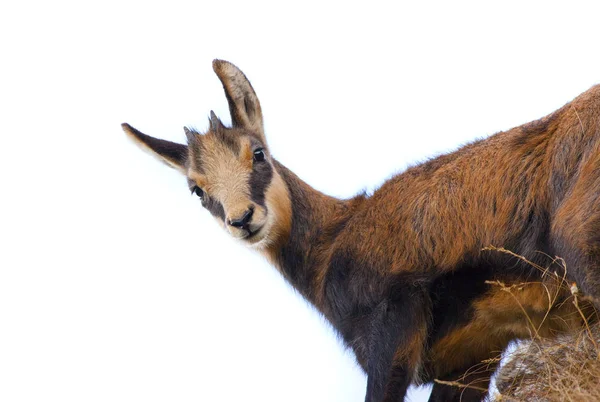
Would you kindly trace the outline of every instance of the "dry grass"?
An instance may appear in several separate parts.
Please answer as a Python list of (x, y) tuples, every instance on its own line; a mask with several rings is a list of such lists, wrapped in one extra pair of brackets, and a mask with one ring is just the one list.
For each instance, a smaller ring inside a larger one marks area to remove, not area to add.
[[(546, 401), (550, 402), (567, 401), (600, 401), (600, 324), (598, 314), (590, 301), (580, 294), (577, 285), (566, 280), (567, 268), (562, 258), (549, 258), (550, 262), (548, 267), (542, 267), (521, 256), (502, 248), (486, 247), (486, 251), (506, 253), (521, 260), (542, 272), (541, 282), (532, 283), (505, 284), (498, 281), (491, 281), (487, 283), (509, 293), (523, 313), (523, 320), (527, 323), (530, 335), (529, 339), (521, 340), (515, 350), (503, 357), (506, 363), (502, 365), (496, 377), (497, 392), (489, 399), (493, 401)], [(520, 290), (533, 285), (543, 286), (547, 301), (548, 310), (541, 321), (533, 319), (528, 313), (527, 306), (522, 305), (518, 296)], [(564, 322), (567, 329), (562, 332), (549, 335), (547, 331), (541, 331), (546, 321), (556, 319), (555, 312), (560, 309), (572, 311), (569, 320)], [(478, 387), (469, 383), (434, 381), (461, 388)]]
[(595, 324), (577, 333), (569, 334), (562, 334), (553, 339), (524, 341), (517, 347), (516, 351), (507, 356), (508, 361), (501, 369), (497, 377), (497, 386), (499, 394), (494, 399), (498, 401), (600, 401), (600, 350), (597, 346), (600, 342), (600, 324)]
[[(531, 327), (531, 338), (520, 342), (515, 351), (505, 356), (506, 362), (499, 371), (496, 378), (497, 393), (492, 399), (496, 401), (600, 401), (600, 325), (597, 313), (590, 309), (591, 304), (579, 293), (577, 285), (566, 281), (566, 267), (562, 259), (556, 258), (551, 262), (560, 264), (564, 273), (562, 277), (546, 269), (544, 275), (551, 278), (554, 284), (551, 288), (558, 289), (553, 293), (547, 293), (553, 305), (559, 301), (558, 294), (561, 292), (571, 294), (568, 298), (559, 303), (572, 303), (581, 319), (581, 327), (549, 338), (540, 337), (535, 327)], [(511, 293), (511, 286), (503, 289)], [(511, 253), (502, 249), (497, 249), (498, 251)], [(523, 257), (514, 255), (527, 262)]]

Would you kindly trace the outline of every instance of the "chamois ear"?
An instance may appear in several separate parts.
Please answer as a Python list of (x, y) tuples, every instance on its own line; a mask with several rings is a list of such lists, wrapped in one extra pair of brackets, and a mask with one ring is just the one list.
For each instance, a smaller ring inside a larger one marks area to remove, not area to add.
[(240, 127), (248, 129), (259, 135), (262, 142), (266, 145), (266, 141), (264, 133), (262, 113), (260, 103), (253, 88), (243, 72), (234, 65), (226, 61), (215, 59), (213, 62), (213, 68), (223, 85), (230, 109), (232, 123), (234, 127)]
[(122, 123), (122, 127), (124, 131), (139, 147), (153, 155), (169, 166), (176, 169), (185, 174), (187, 169), (185, 168), (188, 152), (188, 146), (156, 138), (146, 135), (126, 123)]

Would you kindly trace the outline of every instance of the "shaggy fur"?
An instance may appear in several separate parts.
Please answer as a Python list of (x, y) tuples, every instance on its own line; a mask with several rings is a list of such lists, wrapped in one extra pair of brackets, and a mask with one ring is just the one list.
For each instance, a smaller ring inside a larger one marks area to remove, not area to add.
[[(582, 319), (565, 300), (569, 295), (557, 289), (554, 299), (547, 297), (549, 276), (565, 273), (561, 265), (551, 264), (548, 256), (561, 255), (571, 269), (566, 273), (569, 280), (576, 281), (591, 300), (600, 301), (600, 86), (594, 87), (549, 116), (471, 144), (411, 168), (385, 182), (371, 197), (360, 195), (344, 201), (317, 192), (270, 155), (263, 128), (261, 106), (246, 76), (231, 63), (216, 60), (213, 64), (229, 102), (233, 126), (227, 129), (213, 115), (208, 133), (188, 132), (188, 146), (158, 141), (124, 124), (125, 132), (141, 146), (187, 176), (191, 190), (203, 195), (203, 204), (232, 235), (265, 254), (289, 282), (331, 322), (368, 376), (365, 401), (402, 401), (410, 384), (439, 380), (471, 384), (466, 389), (435, 382), (430, 401), (473, 401), (483, 399), (495, 366), (494, 359), (511, 340), (530, 336), (533, 322), (541, 337), (582, 325)], [(522, 258), (484, 248), (494, 244), (518, 253)], [(252, 211), (252, 219), (242, 226), (231, 224)], [(504, 289), (524, 282), (531, 283), (510, 294)], [(484, 371), (471, 369), (483, 361), (489, 362)]]

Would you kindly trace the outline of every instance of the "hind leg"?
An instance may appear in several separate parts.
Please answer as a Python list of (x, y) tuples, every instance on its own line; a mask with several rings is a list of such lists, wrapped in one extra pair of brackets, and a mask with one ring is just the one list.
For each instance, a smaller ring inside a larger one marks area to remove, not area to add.
[(555, 250), (555, 254), (565, 260), (568, 279), (576, 282), (580, 290), (593, 301), (596, 308), (600, 308), (600, 177), (597, 173), (598, 169), (594, 169), (590, 162), (580, 173), (580, 177), (569, 195), (562, 203), (555, 215), (551, 231), (551, 240)]

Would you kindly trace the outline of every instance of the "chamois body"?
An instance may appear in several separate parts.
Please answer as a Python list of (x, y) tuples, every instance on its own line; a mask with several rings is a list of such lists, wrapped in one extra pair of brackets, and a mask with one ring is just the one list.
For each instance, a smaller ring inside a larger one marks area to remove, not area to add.
[[(501, 246), (543, 267), (550, 256), (560, 255), (566, 262), (568, 278), (577, 282), (592, 299), (600, 296), (600, 270), (596, 259), (600, 248), (600, 125), (600, 86), (594, 87), (569, 104), (545, 118), (481, 140), (411, 168), (389, 179), (370, 196), (362, 194), (348, 200), (338, 200), (316, 191), (268, 154), (258, 99), (245, 75), (230, 63), (215, 60), (214, 67), (223, 84), (230, 107), (233, 128), (227, 128), (212, 114), (210, 131), (203, 135), (186, 129), (188, 146), (153, 139), (125, 124), (124, 129), (136, 142), (187, 176), (191, 190), (199, 195), (204, 205), (232, 235), (254, 246), (280, 270), (284, 277), (332, 323), (368, 375), (366, 401), (402, 401), (409, 384), (440, 380), (458, 380), (474, 386), (463, 389), (435, 383), (430, 401), (479, 400), (484, 397), (495, 362), (485, 370), (470, 370), (476, 365), (499, 354), (511, 340), (530, 335), (532, 322), (541, 337), (579, 325), (581, 318), (565, 300), (570, 295), (549, 283), (545, 274), (523, 260), (507, 254), (483, 249), (488, 246)], [(490, 283), (494, 281), (506, 286), (529, 281), (513, 295)], [(551, 273), (564, 274), (563, 265), (551, 267)], [(549, 288), (557, 290), (551, 301), (546, 295)], [(530, 316), (529, 324), (523, 318), (524, 311)]]

